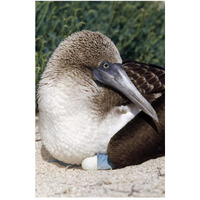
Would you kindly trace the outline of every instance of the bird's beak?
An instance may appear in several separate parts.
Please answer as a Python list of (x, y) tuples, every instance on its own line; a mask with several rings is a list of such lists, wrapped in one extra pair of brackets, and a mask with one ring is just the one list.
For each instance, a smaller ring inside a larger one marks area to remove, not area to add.
[(149, 102), (145, 99), (132, 82), (129, 78), (124, 69), (122, 65), (123, 64), (115, 64), (109, 63), (109, 67), (106, 69), (101, 66), (97, 68), (92, 69), (94, 77), (99, 81), (105, 84), (114, 88), (122, 93), (131, 101), (136, 105), (143, 111), (151, 117), (158, 122), (158, 118), (156, 113), (154, 109)]

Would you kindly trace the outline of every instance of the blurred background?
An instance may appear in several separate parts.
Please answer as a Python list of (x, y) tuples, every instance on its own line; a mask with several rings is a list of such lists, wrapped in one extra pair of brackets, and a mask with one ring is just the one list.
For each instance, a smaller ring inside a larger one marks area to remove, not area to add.
[[(39, 81), (42, 73), (50, 56), (62, 40), (74, 32), (84, 30), (98, 31), (104, 34), (114, 42), (118, 49), (123, 60), (134, 60), (159, 65), (165, 67), (165, 5), (163, 1), (158, 2), (154, 1), (147, 2), (143, 1), (129, 1), (125, 2), (115, 1), (104, 1), (100, 2), (86, 1), (69, 1), (61, 2), (45, 1), (41, 2), (37, 1), (35, 6), (36, 18), (36, 26), (35, 30), (36, 38), (36, 54), (35, 52), (36, 60), (36, 73), (35, 77), (36, 81), (36, 94)], [(36, 99), (36, 113), (37, 111), (37, 97)]]

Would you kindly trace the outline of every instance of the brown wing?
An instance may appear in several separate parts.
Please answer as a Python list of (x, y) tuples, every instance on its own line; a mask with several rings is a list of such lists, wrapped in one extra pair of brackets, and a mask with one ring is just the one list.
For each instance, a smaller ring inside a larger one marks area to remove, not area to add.
[(138, 89), (147, 100), (151, 102), (157, 114), (159, 119), (159, 123), (155, 123), (149, 116), (142, 112), (141, 112), (132, 120), (124, 127), (112, 137), (108, 145), (107, 151), (110, 161), (117, 167), (123, 167), (136, 164), (139, 164), (149, 159), (164, 155), (165, 151), (165, 97), (164, 93), (165, 89), (165, 74), (164, 69), (158, 66), (141, 63), (133, 61), (125, 62), (124, 61), (123, 65), (129, 77)]
[(107, 151), (110, 161), (117, 167), (122, 167), (139, 164), (150, 159), (165, 155), (165, 95), (163, 95), (151, 104), (157, 113), (160, 122), (155, 124), (153, 120), (149, 116), (142, 112), (141, 112), (132, 120), (124, 127), (112, 137), (108, 145)]
[(155, 65), (142, 63), (134, 61), (125, 61), (123, 64), (125, 70), (130, 79), (141, 93), (148, 101), (152, 102), (163, 94), (165, 89), (165, 73), (164, 68)]

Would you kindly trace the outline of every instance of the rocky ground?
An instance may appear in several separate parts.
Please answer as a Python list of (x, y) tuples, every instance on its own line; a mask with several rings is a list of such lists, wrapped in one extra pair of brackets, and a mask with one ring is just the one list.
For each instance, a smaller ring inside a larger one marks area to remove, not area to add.
[(55, 162), (47, 162), (52, 159), (53, 159), (41, 144), (41, 139), (37, 127), (37, 122), (38, 118), (36, 116), (36, 139), (35, 143), (36, 151), (36, 177), (35, 196), (38, 197), (165, 197), (165, 158), (163, 157), (158, 158), (150, 160), (139, 165), (126, 167), (121, 169), (98, 171), (86, 171), (82, 170), (80, 166), (64, 166), (59, 163)]

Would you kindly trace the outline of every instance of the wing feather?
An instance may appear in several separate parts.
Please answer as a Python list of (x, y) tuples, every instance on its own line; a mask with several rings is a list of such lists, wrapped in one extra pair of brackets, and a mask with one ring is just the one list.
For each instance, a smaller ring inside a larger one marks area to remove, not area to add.
[(165, 89), (165, 71), (162, 67), (150, 64), (142, 63), (134, 61), (126, 61), (122, 64), (126, 72), (130, 79), (137, 88), (146, 99), (151, 102), (158, 98), (159, 97), (164, 93)]

